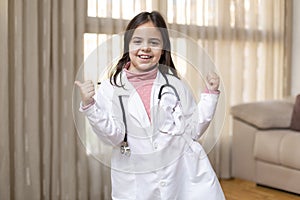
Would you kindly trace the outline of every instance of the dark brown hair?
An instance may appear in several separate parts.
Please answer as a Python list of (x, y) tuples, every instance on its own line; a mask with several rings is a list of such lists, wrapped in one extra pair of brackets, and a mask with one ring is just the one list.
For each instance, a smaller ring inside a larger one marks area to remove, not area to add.
[[(163, 66), (166, 66), (171, 69), (174, 75), (177, 76), (176, 70), (171, 55), (171, 47), (168, 30), (167, 31), (167, 26), (164, 19), (160, 13), (156, 11), (152, 11), (154, 12), (142, 12), (134, 17), (129, 23), (127, 26), (124, 36), (124, 41), (123, 54), (121, 58), (118, 62), (114, 70), (110, 75), (110, 83), (119, 86), (117, 83), (117, 78), (124, 66), (124, 65), (130, 61), (129, 52), (129, 44), (133, 35), (134, 32), (137, 27), (150, 21), (158, 28), (162, 36), (163, 42), (163, 49), (164, 53), (160, 56), (159, 64)], [(166, 69), (165, 67), (160, 69), (162, 73), (167, 73), (166, 70), (162, 70), (162, 69)]]

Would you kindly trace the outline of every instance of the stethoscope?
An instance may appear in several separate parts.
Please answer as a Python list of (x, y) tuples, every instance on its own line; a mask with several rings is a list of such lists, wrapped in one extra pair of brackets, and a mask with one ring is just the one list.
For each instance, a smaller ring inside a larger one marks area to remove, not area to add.
[(131, 151), (127, 141), (127, 123), (125, 111), (124, 106), (122, 99), (122, 96), (118, 96), (120, 103), (122, 112), (122, 116), (125, 129), (125, 135), (123, 140), (121, 144), (120, 150), (121, 154), (126, 154), (124, 155), (129, 156), (131, 155)]
[[(131, 154), (131, 150), (128, 143), (127, 138), (127, 123), (125, 111), (123, 101), (122, 96), (118, 96), (121, 107), (122, 112), (122, 116), (125, 129), (125, 135), (120, 147), (120, 151), (122, 155), (123, 154), (127, 156), (130, 156)], [(165, 84), (160, 87), (158, 95), (158, 104), (160, 104), (161, 99), (163, 95), (167, 94), (171, 94), (171, 92), (167, 92), (163, 93), (163, 90), (167, 88), (171, 88), (177, 99), (177, 103), (180, 103), (180, 99), (177, 91), (175, 87), (170, 84), (169, 83), (168, 79), (165, 73), (161, 73), (164, 78), (166, 82)], [(177, 78), (179, 78), (178, 77), (172, 74), (167, 74), (170, 75), (171, 75)]]

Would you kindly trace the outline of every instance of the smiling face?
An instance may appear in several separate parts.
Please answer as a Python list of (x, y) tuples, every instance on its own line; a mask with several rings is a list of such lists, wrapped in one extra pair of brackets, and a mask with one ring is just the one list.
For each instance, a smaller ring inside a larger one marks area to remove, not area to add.
[(149, 71), (156, 67), (158, 63), (163, 52), (162, 47), (163, 49), (163, 43), (162, 36), (160, 32), (156, 26), (150, 21), (137, 27), (134, 32), (130, 41), (129, 46), (129, 55), (131, 63), (129, 68), (129, 72), (130, 71), (138, 73), (145, 72)]

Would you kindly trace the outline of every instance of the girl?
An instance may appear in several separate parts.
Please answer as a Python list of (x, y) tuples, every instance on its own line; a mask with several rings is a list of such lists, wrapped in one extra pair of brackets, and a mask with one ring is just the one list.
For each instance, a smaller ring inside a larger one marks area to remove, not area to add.
[(170, 41), (165, 21), (159, 12), (143, 12), (134, 17), (128, 24), (124, 37), (124, 52), (109, 80), (102, 82), (94, 99), (95, 91), (92, 81), (79, 82), (75, 81), (80, 90), (82, 101), (79, 110), (86, 115), (95, 133), (104, 141), (112, 145), (113, 149), (111, 161), (112, 199), (163, 200), (218, 200), (225, 199), (217, 178), (202, 147), (197, 141), (208, 126), (214, 114), (219, 94), (219, 78), (216, 74), (208, 75), (207, 80), (207, 92), (201, 94), (201, 102), (197, 105), (190, 92), (178, 76), (171, 55)]

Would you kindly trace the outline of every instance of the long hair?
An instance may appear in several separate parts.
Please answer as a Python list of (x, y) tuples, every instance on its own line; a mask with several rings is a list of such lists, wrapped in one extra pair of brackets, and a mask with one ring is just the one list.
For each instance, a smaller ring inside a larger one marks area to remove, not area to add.
[[(170, 68), (175, 76), (177, 76), (177, 74), (176, 69), (171, 56), (171, 47), (169, 35), (167, 28), (167, 26), (164, 19), (160, 13), (156, 11), (152, 11), (154, 12), (142, 12), (134, 17), (129, 23), (127, 26), (124, 37), (124, 41), (123, 54), (121, 58), (118, 62), (116, 66), (114, 71), (110, 74), (110, 83), (119, 86), (121, 86), (117, 84), (117, 78), (118, 76), (121, 72), (125, 64), (129, 62), (130, 61), (129, 52), (129, 44), (132, 38), (134, 32), (137, 27), (150, 21), (158, 28), (162, 36), (163, 42), (163, 49), (164, 53), (161, 56), (159, 62), (160, 65), (170, 67)], [(166, 70), (162, 70), (162, 69), (166, 69), (165, 67), (163, 68), (159, 68), (162, 72), (163, 73), (167, 73)], [(120, 75), (120, 79), (121, 81), (121, 77)]]

